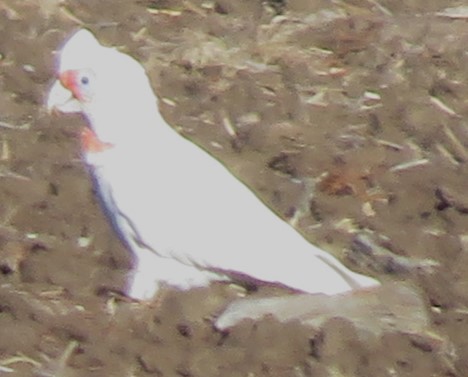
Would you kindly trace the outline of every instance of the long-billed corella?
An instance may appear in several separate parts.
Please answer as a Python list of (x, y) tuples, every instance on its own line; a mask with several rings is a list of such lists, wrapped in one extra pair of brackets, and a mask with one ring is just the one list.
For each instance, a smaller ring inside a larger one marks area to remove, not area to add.
[(47, 107), (65, 113), (80, 112), (86, 117), (87, 124), (82, 135), (82, 155), (91, 175), (102, 206), (115, 230), (134, 257), (134, 267), (126, 293), (135, 299), (150, 299), (162, 283), (181, 289), (208, 285), (210, 281), (231, 279), (278, 283), (300, 291), (313, 293), (336, 294), (379, 285), (375, 279), (350, 271), (336, 259), (308, 242), (288, 224), (278, 217), (218, 161), (198, 146), (181, 136), (166, 123), (160, 114), (156, 98), (144, 69), (135, 59), (113, 48), (102, 46), (89, 30), (81, 29), (69, 38), (60, 50), (57, 78), (48, 95)]

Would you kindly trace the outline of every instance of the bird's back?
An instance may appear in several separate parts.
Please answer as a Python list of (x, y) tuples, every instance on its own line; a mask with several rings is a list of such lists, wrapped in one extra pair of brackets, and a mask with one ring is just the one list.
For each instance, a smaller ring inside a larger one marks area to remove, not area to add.
[(337, 293), (352, 289), (347, 281), (342, 276), (343, 271), (364, 286), (377, 284), (374, 280), (354, 273), (346, 269), (328, 254), (307, 242), (302, 236), (270, 210), (243, 184), (238, 180), (220, 163), (210, 155), (175, 132), (164, 122), (158, 113), (151, 132), (144, 139), (146, 144), (131, 150), (115, 150), (108, 152), (117, 156), (103, 165), (105, 179), (112, 184), (112, 197), (121, 213), (131, 220), (131, 225), (137, 232), (143, 244), (148, 245), (163, 257), (175, 258), (182, 263), (229, 273), (247, 275), (259, 280), (279, 283), (301, 290), (311, 292)]

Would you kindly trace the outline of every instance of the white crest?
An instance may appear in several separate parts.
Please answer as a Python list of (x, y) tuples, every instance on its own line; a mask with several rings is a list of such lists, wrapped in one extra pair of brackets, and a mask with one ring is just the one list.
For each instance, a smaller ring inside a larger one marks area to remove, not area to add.
[(66, 70), (73, 69), (87, 68), (92, 65), (94, 61), (98, 58), (100, 51), (103, 47), (99, 43), (92, 33), (86, 29), (80, 29), (63, 45), (60, 56), (60, 71), (62, 72)]

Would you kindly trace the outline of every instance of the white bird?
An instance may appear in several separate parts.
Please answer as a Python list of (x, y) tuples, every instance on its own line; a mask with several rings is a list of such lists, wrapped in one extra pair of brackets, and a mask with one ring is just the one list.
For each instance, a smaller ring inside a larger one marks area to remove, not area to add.
[(372, 278), (352, 272), (326, 252), (312, 245), (260, 201), (256, 195), (230, 173), (225, 166), (198, 146), (181, 136), (166, 123), (159, 113), (157, 100), (144, 69), (135, 59), (112, 48), (102, 46), (88, 30), (81, 29), (64, 44), (59, 57), (58, 79), (51, 88), (47, 103), (48, 108), (66, 113), (81, 112), (89, 122), (82, 138), (83, 154), (105, 211), (114, 228), (134, 257), (134, 267), (126, 294), (137, 299), (151, 299), (162, 283), (181, 289), (207, 285), (214, 280), (243, 279), (262, 282), (278, 283), (300, 291), (315, 293), (336, 294), (351, 291), (357, 287), (372, 287), (380, 284)]

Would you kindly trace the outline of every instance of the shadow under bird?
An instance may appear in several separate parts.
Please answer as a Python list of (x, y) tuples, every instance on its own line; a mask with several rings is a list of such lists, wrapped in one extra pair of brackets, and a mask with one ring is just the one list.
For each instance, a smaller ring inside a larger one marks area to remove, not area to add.
[(300, 291), (312, 293), (337, 294), (379, 285), (375, 279), (350, 271), (330, 254), (314, 246), (261, 202), (253, 192), (229, 172), (226, 167), (201, 148), (180, 135), (165, 122), (158, 109), (158, 102), (145, 71), (138, 61), (114, 48), (102, 46), (89, 30), (81, 29), (71, 36), (60, 49), (57, 77), (48, 95), (47, 105), (49, 109), (65, 113), (82, 113), (88, 122), (82, 134), (82, 155), (91, 175), (103, 209), (122, 241), (133, 254), (134, 265), (126, 292), (131, 297), (137, 299), (151, 299), (163, 283), (181, 289), (208, 285), (212, 281), (244, 278), (262, 282), (278, 283)]

